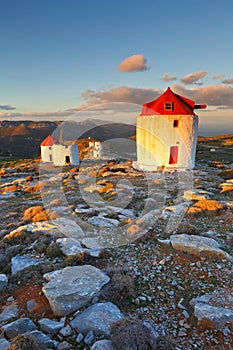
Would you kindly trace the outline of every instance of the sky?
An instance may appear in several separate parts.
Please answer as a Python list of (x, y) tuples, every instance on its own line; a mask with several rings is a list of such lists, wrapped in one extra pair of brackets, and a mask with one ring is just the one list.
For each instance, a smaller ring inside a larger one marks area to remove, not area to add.
[[(123, 105), (134, 104), (138, 106), (155, 99), (169, 86), (174, 92), (192, 99), (197, 103), (207, 103), (207, 109), (198, 111), (200, 119), (200, 133), (208, 135), (212, 134), (233, 133), (233, 4), (232, 0), (155, 0), (0, 0), (0, 120), (63, 120), (73, 114), (80, 115), (80, 111), (87, 110), (86, 116), (90, 115), (98, 117), (106, 112), (109, 119), (119, 118), (108, 108), (111, 103), (121, 110)], [(136, 121), (136, 110), (124, 114), (124, 118), (130, 122)]]

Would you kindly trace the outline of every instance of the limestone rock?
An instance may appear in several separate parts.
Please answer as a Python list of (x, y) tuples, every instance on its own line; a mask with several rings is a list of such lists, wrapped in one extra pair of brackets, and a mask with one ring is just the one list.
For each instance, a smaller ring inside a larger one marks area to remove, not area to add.
[(173, 235), (170, 237), (170, 241), (174, 249), (180, 251), (184, 251), (195, 255), (200, 256), (201, 253), (209, 253), (213, 255), (217, 256), (231, 260), (233, 260), (233, 257), (221, 249), (220, 250), (220, 245), (218, 242), (211, 238), (201, 236), (193, 235), (181, 234), (177, 234), (179, 235)]
[(233, 289), (231, 290), (222, 288), (213, 292), (205, 294), (196, 298), (193, 298), (190, 303), (194, 308), (194, 314), (198, 319), (199, 322), (205, 325), (213, 327), (214, 326), (219, 329), (223, 327), (225, 323), (229, 322), (233, 324)]
[(46, 333), (53, 334), (57, 334), (62, 327), (64, 327), (64, 322), (59, 322), (51, 320), (47, 318), (44, 318), (38, 321), (41, 330)]
[(27, 254), (22, 256), (18, 255), (12, 258), (11, 261), (12, 265), (11, 269), (12, 275), (16, 274), (17, 272), (21, 271), (30, 266), (35, 265), (41, 264), (43, 261), (44, 260), (35, 257), (30, 254)]
[(48, 336), (41, 332), (37, 330), (35, 330), (28, 333), (28, 334), (32, 335), (36, 340), (39, 345), (43, 350), (43, 348), (50, 349), (55, 349), (55, 345), (54, 343)]
[(95, 342), (91, 348), (91, 350), (113, 350), (112, 344), (110, 340), (100, 340), (96, 342)]
[(68, 238), (61, 238), (57, 239), (56, 243), (59, 245), (63, 253), (67, 256), (75, 256), (75, 255), (84, 253), (88, 250), (81, 246), (81, 245), (79, 241), (73, 238), (72, 238), (66, 237)]
[(110, 302), (104, 303), (98, 303), (93, 305), (89, 307), (85, 310), (72, 321), (71, 322), (71, 327), (80, 332), (87, 334), (91, 329), (95, 335), (110, 335), (110, 328), (112, 324), (124, 316), (123, 315), (117, 306)]
[(0, 274), (0, 291), (4, 290), (7, 286), (8, 282), (8, 279), (6, 275), (4, 274)]
[(24, 334), (31, 331), (37, 330), (37, 328), (33, 321), (32, 321), (28, 318), (21, 318), (17, 320), (3, 326), (2, 329), (9, 339), (13, 339), (14, 338), (19, 334)]
[(5, 308), (4, 309), (0, 315), (0, 320), (1, 324), (3, 322), (7, 322), (13, 319), (18, 317), (19, 311), (17, 305), (11, 305)]
[(6, 349), (10, 346), (10, 342), (5, 339), (6, 338), (1, 338), (0, 341), (0, 350), (8, 350)]
[(43, 288), (43, 292), (48, 299), (53, 312), (57, 315), (67, 315), (77, 310), (88, 303), (101, 289), (105, 284), (109, 282), (110, 278), (96, 267), (89, 265), (85, 265), (81, 266), (67, 267), (66, 268), (49, 273), (43, 276), (49, 281)]

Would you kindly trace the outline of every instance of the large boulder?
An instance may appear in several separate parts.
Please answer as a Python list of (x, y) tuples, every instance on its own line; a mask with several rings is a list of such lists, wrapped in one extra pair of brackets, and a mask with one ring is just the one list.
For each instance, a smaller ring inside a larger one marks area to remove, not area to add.
[(49, 281), (42, 289), (49, 302), (54, 314), (62, 316), (67, 315), (86, 305), (101, 289), (111, 279), (107, 275), (97, 268), (90, 265), (84, 265), (82, 266), (77, 266), (69, 267), (49, 273), (43, 276)]
[(103, 335), (110, 336), (110, 329), (112, 324), (122, 318), (123, 318), (123, 314), (120, 311), (118, 307), (114, 304), (110, 302), (104, 303), (98, 303), (91, 306), (86, 309), (71, 322), (71, 327), (80, 332), (86, 334), (91, 330), (96, 335)]

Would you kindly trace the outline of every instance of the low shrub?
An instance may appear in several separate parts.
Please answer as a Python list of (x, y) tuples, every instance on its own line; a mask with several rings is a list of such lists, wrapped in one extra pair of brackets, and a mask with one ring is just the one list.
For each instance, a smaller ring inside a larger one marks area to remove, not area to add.
[(9, 350), (45, 350), (45, 348), (38, 344), (38, 343), (34, 337), (30, 335), (18, 335), (13, 341), (11, 345), (6, 349)]

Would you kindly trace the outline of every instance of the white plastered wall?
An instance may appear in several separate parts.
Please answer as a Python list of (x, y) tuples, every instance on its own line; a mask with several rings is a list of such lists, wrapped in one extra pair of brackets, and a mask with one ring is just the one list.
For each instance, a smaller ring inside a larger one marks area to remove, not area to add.
[(44, 162), (48, 162), (52, 163), (54, 161), (50, 159), (53, 155), (53, 146), (41, 146), (41, 161)]
[[(196, 146), (198, 131), (198, 117), (195, 115), (154, 115), (150, 116), (137, 116), (137, 129), (136, 133), (137, 137), (137, 162), (140, 167), (145, 170), (157, 170), (157, 167), (175, 168), (190, 169), (194, 167), (195, 163)], [(178, 146), (178, 162), (174, 165), (169, 164), (170, 152), (170, 146)], [(174, 120), (178, 120), (178, 127), (174, 127)]]

